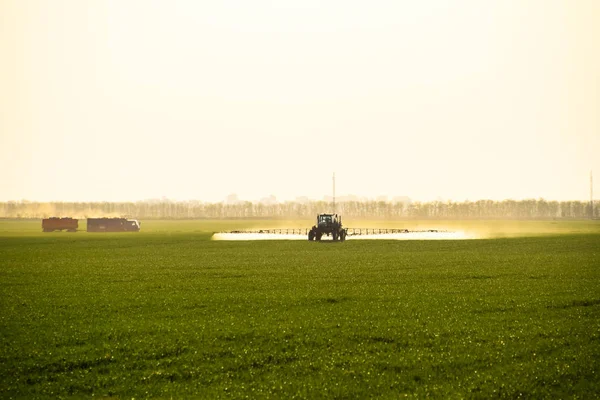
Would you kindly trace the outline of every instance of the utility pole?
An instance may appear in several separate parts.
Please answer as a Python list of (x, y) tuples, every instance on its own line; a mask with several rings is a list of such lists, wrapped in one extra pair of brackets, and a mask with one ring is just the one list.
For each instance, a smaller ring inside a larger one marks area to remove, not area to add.
[(594, 219), (594, 208), (593, 189), (593, 172), (594, 171), (590, 170), (590, 215), (591, 219)]
[(336, 205), (335, 200), (335, 173), (334, 171), (332, 180), (333, 188), (333, 214), (335, 214)]

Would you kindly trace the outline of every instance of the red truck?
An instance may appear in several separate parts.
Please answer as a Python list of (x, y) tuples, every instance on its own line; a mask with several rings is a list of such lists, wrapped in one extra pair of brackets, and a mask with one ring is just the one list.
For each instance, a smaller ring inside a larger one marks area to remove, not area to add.
[(50, 217), (52, 218), (42, 219), (42, 226), (43, 232), (50, 232), (58, 230), (60, 231), (65, 230), (69, 232), (75, 232), (78, 228), (78, 219), (68, 218)]

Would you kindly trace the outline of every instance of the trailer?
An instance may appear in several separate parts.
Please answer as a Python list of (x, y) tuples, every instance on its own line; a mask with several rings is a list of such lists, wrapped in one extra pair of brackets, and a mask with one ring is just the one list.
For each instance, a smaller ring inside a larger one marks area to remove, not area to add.
[(78, 227), (78, 219), (69, 218), (69, 217), (64, 218), (56, 217), (50, 217), (42, 220), (42, 228), (43, 232), (47, 232), (60, 231), (65, 230), (69, 232), (73, 232), (77, 231)]
[(138, 220), (122, 218), (87, 218), (87, 232), (139, 232), (140, 230), (141, 224)]

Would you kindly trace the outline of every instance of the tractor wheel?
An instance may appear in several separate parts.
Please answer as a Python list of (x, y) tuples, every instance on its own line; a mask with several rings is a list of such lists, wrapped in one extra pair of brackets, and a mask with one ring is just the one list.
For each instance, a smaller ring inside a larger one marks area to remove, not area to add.
[(309, 241), (313, 241), (315, 238), (315, 232), (312, 230), (310, 230), (308, 234), (308, 239)]
[(316, 232), (316, 240), (319, 241), (320, 241), (322, 237), (322, 233), (318, 232), (317, 234)]
[(337, 231), (333, 231), (332, 234), (332, 239), (333, 241), (337, 241), (338, 239), (338, 233)]

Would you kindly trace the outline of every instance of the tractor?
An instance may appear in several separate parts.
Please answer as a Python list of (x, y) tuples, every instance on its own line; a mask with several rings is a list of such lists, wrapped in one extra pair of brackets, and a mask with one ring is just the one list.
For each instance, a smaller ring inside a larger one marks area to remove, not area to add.
[(333, 241), (338, 241), (336, 240), (345, 241), (347, 234), (347, 229), (342, 227), (342, 218), (336, 214), (319, 214), (317, 217), (317, 224), (311, 228), (308, 234), (308, 240), (311, 241), (315, 240), (320, 241), (323, 235), (331, 236)]

